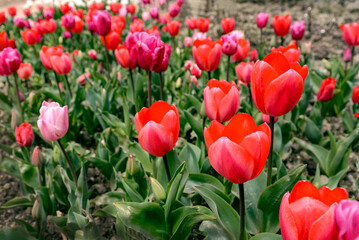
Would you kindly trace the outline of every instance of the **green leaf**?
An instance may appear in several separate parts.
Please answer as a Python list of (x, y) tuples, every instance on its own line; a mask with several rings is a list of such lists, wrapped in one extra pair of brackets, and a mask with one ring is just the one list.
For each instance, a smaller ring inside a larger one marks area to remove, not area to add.
[(32, 237), (25, 229), (21, 227), (17, 227), (11, 228), (6, 227), (0, 229), (0, 239), (13, 240), (20, 240), (18, 239), (25, 240), (36, 240), (36, 238)]
[(199, 167), (199, 163), (201, 155), (201, 150), (197, 146), (187, 142), (183, 148), (179, 155), (179, 158), (181, 162), (186, 162), (186, 166), (189, 172), (192, 173), (199, 173), (200, 171)]
[(342, 180), (344, 178), (346, 173), (347, 173), (348, 169), (347, 167), (346, 169), (344, 169), (340, 171), (335, 175), (330, 177), (329, 178), (328, 182), (325, 184), (328, 188), (333, 189), (337, 187), (341, 179)]
[(195, 108), (198, 114), (199, 113), (200, 113), (202, 103), (201, 105), (201, 103), (198, 99), (191, 95), (185, 93), (184, 96), (187, 97), (187, 98), (192, 104)]
[(131, 202), (123, 203), (113, 203), (117, 208), (117, 212), (118, 216), (123, 222), (126, 226), (133, 229), (138, 232), (142, 234), (146, 237), (152, 239), (164, 239), (168, 238), (168, 236), (164, 214), (164, 211), (162, 207), (155, 203), (150, 202), (138, 203), (129, 203)]
[(319, 142), (322, 137), (321, 131), (320, 130), (316, 124), (309, 118), (306, 118), (306, 123), (304, 132), (305, 134), (312, 143), (319, 143)]
[(204, 130), (201, 123), (190, 113), (186, 110), (184, 111), (185, 117), (187, 121), (195, 132), (198, 138), (204, 141)]
[(32, 200), (27, 197), (17, 197), (8, 201), (2, 205), (1, 204), (1, 209), (5, 209), (10, 208), (22, 206), (22, 207), (26, 206), (33, 206), (34, 200), (33, 198)]
[(193, 227), (198, 223), (203, 221), (210, 220), (214, 220), (216, 219), (212, 212), (207, 208), (203, 206), (196, 206), (188, 207), (190, 206), (185, 206), (174, 210), (170, 216), (170, 218), (172, 229), (172, 233), (171, 240), (180, 240), (187, 239), (191, 232)]
[(271, 233), (262, 233), (257, 235), (250, 239), (253, 240), (282, 240), (282, 236), (280, 235), (275, 234)]
[(136, 157), (141, 163), (146, 172), (151, 172), (149, 173), (153, 174), (151, 160), (150, 162), (149, 154), (145, 151), (142, 148), (138, 143), (132, 143), (134, 144), (130, 144), (129, 147), (130, 154), (134, 154)]
[(218, 221), (219, 220), (215, 220), (211, 221), (203, 221), (200, 226), (199, 229), (201, 231), (206, 233), (206, 235), (205, 240), (225, 240), (232, 239), (231, 236), (222, 226)]
[(134, 184), (138, 184), (134, 181), (129, 179), (123, 178), (122, 177), (122, 182), (126, 192), (130, 197), (132, 201), (137, 202), (143, 202), (144, 200), (142, 196), (136, 190), (134, 186)]
[(230, 239), (237, 239), (239, 235), (239, 223), (240, 221), (238, 213), (233, 209), (231, 205), (222, 198), (210, 190), (202, 186), (197, 186), (193, 188), (205, 199), (205, 200), (217, 219), (221, 226), (230, 237)]

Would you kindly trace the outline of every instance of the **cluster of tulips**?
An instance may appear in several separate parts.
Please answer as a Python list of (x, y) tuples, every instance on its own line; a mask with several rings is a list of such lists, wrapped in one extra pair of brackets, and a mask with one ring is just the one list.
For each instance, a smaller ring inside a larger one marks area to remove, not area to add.
[[(164, 0), (142, 0), (137, 4), (129, 4), (97, 2), (86, 4), (37, 5), (36, 12), (26, 6), (23, 10), (24, 18), (16, 17), (16, 8), (10, 7), (0, 14), (0, 75), (4, 87), (0, 97), (1, 108), (10, 119), (3, 125), (10, 139), (14, 139), (21, 149), (0, 145), (4, 155), (0, 168), (19, 179), (23, 190), (22, 196), (3, 204), (1, 208), (33, 206), (32, 217), (36, 220), (37, 228), (25, 222), (20, 234), (44, 239), (48, 221), (53, 223), (69, 239), (100, 238), (94, 217), (116, 217), (116, 233), (122, 239), (128, 239), (129, 228), (151, 239), (187, 239), (195, 228), (207, 235), (207, 239), (248, 239), (321, 240), (330, 239), (359, 240), (359, 202), (344, 189), (337, 186), (348, 170), (348, 154), (359, 138), (356, 107), (359, 102), (359, 86), (355, 86), (355, 78), (359, 70), (359, 64), (354, 64), (355, 46), (359, 46), (359, 23), (340, 25), (344, 39), (349, 47), (344, 50), (342, 60), (323, 61), (331, 76), (311, 69), (310, 43), (304, 43), (306, 22), (302, 21), (292, 22), (292, 15), (273, 16), (272, 26), (278, 41), (277, 46), (268, 46), (262, 36), (269, 19), (268, 13), (259, 13), (256, 19), (259, 35), (255, 50), (242, 31), (236, 30), (235, 18), (222, 18), (221, 23), (223, 34), (214, 42), (209, 34), (210, 18), (186, 18), (187, 31), (179, 19), (180, 11), (187, 3), (182, 0), (169, 3)], [(291, 154), (290, 145), (294, 140), (317, 160), (316, 177), (305, 176), (303, 164), (288, 172), (284, 163)], [(326, 115), (342, 117), (349, 137), (338, 141), (332, 133), (325, 139), (321, 132), (322, 123)], [(108, 181), (111, 191), (100, 196), (92, 195), (93, 190), (87, 183), (87, 171), (89, 167), (99, 169)], [(10, 239), (18, 229), (0, 232)], [(321, 172), (329, 177), (328, 183), (319, 182)], [(92, 204), (99, 205), (101, 210), (90, 212)], [(316, 100), (311, 99), (312, 88), (317, 91)], [(310, 104), (313, 110), (306, 116)], [(299, 138), (307, 139), (312, 143), (307, 143)], [(300, 54), (304, 47), (307, 54)], [(290, 34), (292, 39), (285, 39)]]

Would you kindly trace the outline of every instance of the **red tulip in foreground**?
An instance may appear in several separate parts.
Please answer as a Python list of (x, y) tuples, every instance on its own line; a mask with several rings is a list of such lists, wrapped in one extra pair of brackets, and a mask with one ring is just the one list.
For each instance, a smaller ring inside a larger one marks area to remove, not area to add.
[(278, 49), (274, 47), (273, 46), (271, 52), (280, 52), (284, 54), (290, 63), (291, 62), (299, 62), (300, 58), (300, 51), (297, 47), (296, 43), (292, 43), (294, 44), (289, 45), (286, 47), (280, 46)]
[(325, 186), (318, 189), (308, 181), (299, 181), (294, 187), (291, 193), (288, 192), (283, 196), (280, 208), (279, 219), (283, 240), (331, 240), (338, 239), (338, 233), (334, 216), (335, 209), (340, 201), (348, 198), (348, 194), (346, 190), (342, 188), (336, 188), (332, 190)]
[(174, 105), (170, 105), (163, 101), (157, 101), (148, 108), (144, 107), (140, 112), (136, 113), (134, 121), (138, 133), (138, 137), (139, 143), (144, 150), (153, 155), (159, 157), (163, 156), (171, 150), (175, 145), (178, 139), (180, 126), (179, 121), (179, 117), (177, 109)]
[(302, 94), (304, 86), (304, 82), (308, 72), (307, 66), (301, 67), (298, 62), (289, 62), (285, 55), (279, 52), (272, 52), (265, 57), (263, 61), (258, 61), (253, 68), (251, 78), (251, 90), (254, 102), (258, 109), (263, 113), (272, 116), (281, 116), (289, 112), (298, 102)]
[(287, 14), (286, 16), (277, 15), (273, 18), (272, 23), (273, 28), (276, 35), (282, 37), (286, 36), (289, 32), (291, 24), (292, 19), (291, 15)]
[(224, 80), (220, 81), (215, 79), (211, 79), (208, 83), (204, 91), (204, 98), (205, 108), (207, 116), (210, 120), (215, 120), (221, 122), (225, 122), (231, 119), (239, 109), (239, 101), (240, 95), (235, 83), (236, 82), (228, 82)]
[(325, 102), (329, 101), (333, 98), (334, 94), (335, 85), (336, 83), (336, 79), (335, 79), (331, 77), (328, 78), (323, 80), (319, 89), (317, 96), (318, 101)]
[(193, 44), (192, 52), (196, 63), (201, 70), (206, 71), (212, 71), (216, 69), (217, 69), (218, 65), (219, 64), (222, 52), (222, 48), (220, 44), (218, 42), (214, 42), (208, 39), (204, 40), (195, 40)]
[(33, 133), (31, 124), (28, 124), (25, 122), (23, 123), (17, 127), (15, 129), (16, 142), (22, 147), (30, 147), (34, 138), (34, 134)]
[(338, 205), (335, 210), (335, 220), (336, 224), (339, 234), (339, 239), (342, 240), (355, 240), (359, 239), (359, 203), (358, 201), (350, 200), (342, 200)]

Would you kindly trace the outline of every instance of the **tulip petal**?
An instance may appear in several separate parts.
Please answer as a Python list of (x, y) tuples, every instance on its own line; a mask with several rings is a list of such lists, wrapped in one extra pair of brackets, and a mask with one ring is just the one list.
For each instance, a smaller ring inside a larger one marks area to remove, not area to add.
[(337, 205), (335, 202), (329, 209), (329, 210), (316, 220), (312, 225), (309, 232), (309, 236), (308, 240), (337, 240), (338, 238), (338, 231), (335, 224), (335, 220), (334, 216), (335, 208)]
[(323, 202), (329, 206), (330, 206), (334, 203), (338, 203), (342, 200), (344, 199), (348, 199), (348, 192), (343, 188), (336, 188), (332, 190), (325, 186), (322, 186), (318, 191), (321, 196)]
[(273, 52), (269, 54), (262, 60), (264, 61), (271, 65), (276, 71), (278, 75), (280, 75), (284, 73), (290, 69), (290, 65), (288, 59), (280, 52)]
[(279, 214), (279, 219), (281, 232), (283, 239), (288, 240), (299, 240), (299, 234), (294, 216), (292, 214), (289, 202), (289, 197), (290, 195), (288, 191), (283, 197), (281, 202)]
[(37, 122), (39, 128), (42, 135), (46, 140), (51, 141), (56, 141), (58, 139), (56, 135), (55, 136), (54, 126), (47, 122), (47, 121), (40, 119)]
[(179, 130), (180, 126), (179, 125), (179, 117), (176, 107), (174, 112), (174, 110), (169, 110), (164, 116), (160, 124), (167, 128), (178, 138)]
[(300, 181), (298, 182), (297, 182), (295, 186), (294, 186), (290, 195), (289, 202), (291, 203), (296, 201), (304, 197), (310, 197), (319, 200), (321, 200), (321, 198), (320, 194), (315, 186), (311, 183), (307, 181)]
[(69, 126), (68, 117), (68, 108), (69, 107), (65, 106), (62, 108), (55, 108), (56, 112), (57, 112), (56, 116), (55, 133), (58, 138), (61, 138), (66, 135)]
[(238, 144), (240, 144), (245, 137), (250, 134), (258, 130), (254, 120), (253, 119), (250, 115), (244, 113), (240, 113), (236, 115), (232, 118), (232, 119), (228, 124), (224, 130), (223, 135), (227, 137), (232, 141)]
[(212, 121), (209, 128), (207, 129), (206, 127), (204, 130), (204, 136), (207, 148), (207, 149), (216, 141), (221, 137), (222, 137), (222, 134), (225, 128), (226, 127), (217, 121), (215, 120), (213, 121)]
[(224, 93), (221, 88), (217, 87), (214, 87), (210, 88), (207, 86), (204, 91), (204, 99), (206, 114), (210, 120), (219, 120), (218, 116), (219, 114), (218, 112), (220, 108), (220, 104), (223, 97), (224, 97)]
[(223, 122), (230, 120), (235, 114), (238, 111), (239, 107), (239, 98), (240, 98), (238, 89), (234, 86), (233, 86), (229, 92), (222, 98), (219, 104), (218, 112), (219, 116), (220, 121)]

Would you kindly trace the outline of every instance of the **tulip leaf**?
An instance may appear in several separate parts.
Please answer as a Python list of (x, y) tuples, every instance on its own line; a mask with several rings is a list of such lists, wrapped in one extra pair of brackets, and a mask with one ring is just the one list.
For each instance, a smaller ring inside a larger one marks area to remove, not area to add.
[(310, 118), (306, 118), (306, 122), (305, 126), (304, 133), (312, 143), (319, 143), (319, 142), (322, 137), (321, 131), (318, 127)]
[(149, 154), (141, 148), (141, 147), (138, 143), (134, 143), (129, 145), (129, 150), (130, 154), (132, 154), (136, 155), (137, 161), (138, 159), (141, 163), (145, 171), (149, 172), (152, 174), (153, 174), (151, 161), (150, 162)]
[(33, 206), (34, 202), (34, 199), (30, 199), (27, 197), (17, 197), (8, 201), (2, 205), (1, 206), (0, 208), (3, 209), (11, 208), (16, 207), (23, 206), (21, 207), (28, 206)]
[(200, 114), (201, 107), (201, 103), (198, 99), (193, 96), (188, 94), (184, 94), (185, 98), (186, 96), (187, 98), (192, 104), (195, 108), (198, 114), (199, 112)]
[(279, 235), (271, 233), (261, 233), (251, 238), (251, 240), (281, 240), (283, 239), (281, 235)]
[(198, 223), (204, 221), (214, 220), (216, 219), (211, 210), (203, 206), (185, 206), (179, 208), (172, 212), (170, 216), (170, 220), (172, 228), (172, 233), (171, 240), (178, 240), (187, 239), (191, 232), (193, 227)]
[(335, 175), (330, 177), (329, 178), (328, 182), (325, 184), (328, 188), (333, 189), (337, 187), (340, 181), (341, 180), (343, 179), (345, 175), (348, 171), (348, 168), (347, 168), (345, 169), (344, 169), (340, 171)]
[(187, 111), (186, 110), (184, 111), (185, 117), (187, 121), (195, 132), (198, 138), (204, 141), (204, 130), (200, 122), (192, 115)]
[(4, 239), (13, 240), (17, 239), (26, 240), (36, 240), (36, 238), (32, 237), (24, 228), (20, 227), (8, 228), (10, 227), (0, 228), (0, 239)]
[(265, 189), (261, 194), (259, 198), (257, 207), (262, 210), (265, 216), (269, 220), (271, 225), (279, 224), (279, 210), (283, 195), (287, 192), (291, 190), (295, 184), (300, 178), (301, 174), (302, 174), (306, 167), (305, 165), (301, 165), (292, 170), (289, 174), (281, 178), (276, 182)]
[(204, 238), (207, 240), (222, 240), (233, 239), (233, 235), (232, 237), (221, 225), (218, 220), (213, 220), (211, 221), (203, 221), (200, 226), (199, 229), (200, 231), (205, 232), (207, 236)]
[(199, 173), (200, 171), (199, 167), (199, 163), (201, 155), (201, 150), (197, 146), (187, 142), (180, 153), (179, 156), (180, 161), (185, 162), (186, 162), (186, 166), (187, 168), (190, 173)]
[(162, 207), (155, 203), (151, 202), (138, 203), (126, 202), (124, 203), (118, 202), (113, 204), (117, 207), (117, 215), (127, 227), (132, 229), (142, 234), (146, 237), (152, 239), (166, 239), (168, 236), (166, 224), (164, 215), (164, 211)]
[(137, 202), (143, 202), (144, 200), (143, 198), (137, 190), (135, 189), (134, 185), (136, 185), (138, 184), (134, 181), (129, 179), (123, 178), (122, 179), (122, 183), (124, 187), (127, 194), (128, 194), (132, 201)]
[(216, 178), (212, 176), (207, 174), (197, 173), (190, 173), (189, 175), (189, 179), (187, 182), (185, 189), (185, 191), (192, 191), (194, 186), (198, 186), (204, 184), (210, 185), (218, 189), (223, 192), (225, 191), (225, 188), (223, 184)]
[(203, 186), (197, 186), (193, 188), (205, 199), (205, 200), (217, 219), (221, 226), (230, 237), (230, 239), (236, 239), (239, 235), (239, 223), (240, 221), (238, 213), (233, 209), (231, 205), (218, 195), (212, 191)]

